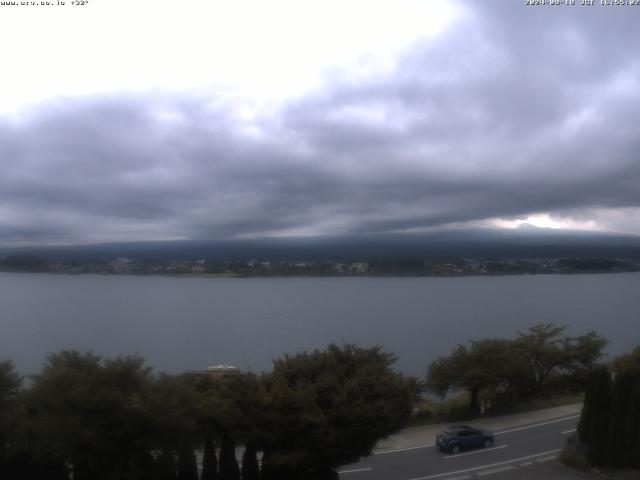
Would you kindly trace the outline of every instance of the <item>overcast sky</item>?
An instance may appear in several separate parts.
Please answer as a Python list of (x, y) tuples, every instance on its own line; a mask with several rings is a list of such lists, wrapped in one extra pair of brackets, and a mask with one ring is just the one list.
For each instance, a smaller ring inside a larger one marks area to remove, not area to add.
[(525, 6), (523, 1), (333, 1), (90, 0), (85, 6), (0, 6), (0, 245), (61, 244), (143, 240), (243, 238), (261, 236), (368, 234), (477, 226), (514, 227), (524, 222), (542, 226), (640, 233), (640, 6)]

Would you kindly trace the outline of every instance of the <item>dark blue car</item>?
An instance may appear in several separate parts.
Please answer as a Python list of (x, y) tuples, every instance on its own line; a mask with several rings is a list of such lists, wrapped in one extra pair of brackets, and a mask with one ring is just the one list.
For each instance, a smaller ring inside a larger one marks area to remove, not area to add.
[(442, 450), (456, 454), (462, 450), (481, 447), (490, 447), (494, 441), (494, 434), (488, 430), (482, 429), (478, 429), (464, 425), (459, 425), (450, 427), (439, 433), (436, 439), (436, 445)]

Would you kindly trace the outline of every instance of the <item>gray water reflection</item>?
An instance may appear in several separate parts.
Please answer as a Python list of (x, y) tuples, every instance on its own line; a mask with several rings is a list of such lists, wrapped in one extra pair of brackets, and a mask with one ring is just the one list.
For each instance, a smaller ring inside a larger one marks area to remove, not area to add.
[(355, 342), (366, 347), (379, 344), (398, 355), (397, 369), (413, 374), (424, 374), (427, 363), (466, 339), (493, 336), (507, 336), (538, 322), (555, 322), (568, 325), (570, 333), (579, 334), (593, 328), (612, 341), (608, 349), (614, 354), (624, 352), (640, 342), (640, 274), (574, 275), (444, 278), (310, 278), (226, 279), (111, 276), (62, 276), (1, 273), (0, 278), (0, 358), (12, 358), (22, 373), (36, 372), (47, 353), (66, 348), (89, 349), (104, 355), (138, 353), (159, 370), (174, 372), (223, 362), (258, 371), (269, 369), (273, 358), (305, 349), (322, 348), (331, 342)]

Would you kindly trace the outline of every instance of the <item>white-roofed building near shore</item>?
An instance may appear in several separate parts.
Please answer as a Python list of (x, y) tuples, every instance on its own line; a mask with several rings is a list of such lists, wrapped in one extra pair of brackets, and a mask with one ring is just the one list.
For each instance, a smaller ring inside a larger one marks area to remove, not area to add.
[(238, 367), (227, 365), (219, 364), (210, 366), (203, 370), (197, 370), (189, 371), (188, 373), (193, 375), (197, 375), (206, 376), (213, 379), (219, 379), (231, 377), (245, 375)]

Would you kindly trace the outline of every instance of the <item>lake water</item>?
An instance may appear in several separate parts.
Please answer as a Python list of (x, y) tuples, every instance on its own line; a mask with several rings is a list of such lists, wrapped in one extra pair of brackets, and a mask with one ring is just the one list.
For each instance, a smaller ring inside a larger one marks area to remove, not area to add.
[(305, 349), (323, 348), (331, 342), (354, 342), (362, 346), (382, 345), (399, 357), (396, 368), (409, 374), (424, 375), (428, 362), (448, 352), (460, 341), (495, 336), (509, 336), (538, 322), (554, 322), (568, 326), (570, 334), (582, 334), (592, 328), (610, 340), (610, 354), (624, 353), (640, 342), (640, 274), (560, 275), (447, 278), (186, 278), (115, 276), (78, 276), (0, 273), (0, 359), (11, 358), (23, 374), (37, 372), (47, 353), (72, 348), (108, 355), (139, 353), (158, 371), (177, 372), (222, 363), (258, 371), (269, 370), (273, 358)]

